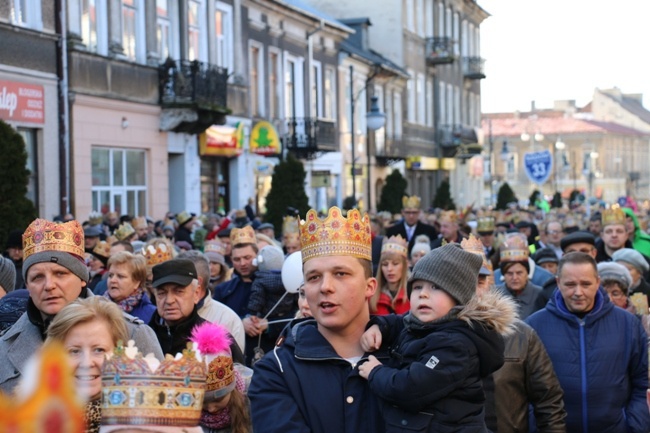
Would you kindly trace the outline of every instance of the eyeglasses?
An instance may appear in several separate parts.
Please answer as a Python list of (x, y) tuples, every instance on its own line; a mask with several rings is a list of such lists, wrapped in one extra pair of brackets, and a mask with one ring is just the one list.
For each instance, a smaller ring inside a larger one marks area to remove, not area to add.
[(561, 231), (553, 230), (549, 231), (547, 231), (547, 234), (552, 235), (556, 235), (561, 233)]

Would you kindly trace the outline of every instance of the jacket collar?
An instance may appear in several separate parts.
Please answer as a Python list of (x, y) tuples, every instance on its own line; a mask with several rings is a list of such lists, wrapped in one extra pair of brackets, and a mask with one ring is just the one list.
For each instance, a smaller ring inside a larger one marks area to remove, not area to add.
[[(589, 324), (599, 319), (610, 311), (614, 307), (607, 296), (601, 285), (597, 292), (592, 310), (583, 317), (585, 323)], [(554, 292), (554, 295), (549, 302), (547, 308), (553, 313), (567, 321), (579, 323), (580, 318), (575, 314), (568, 310), (563, 298), (560, 290), (559, 289)]]

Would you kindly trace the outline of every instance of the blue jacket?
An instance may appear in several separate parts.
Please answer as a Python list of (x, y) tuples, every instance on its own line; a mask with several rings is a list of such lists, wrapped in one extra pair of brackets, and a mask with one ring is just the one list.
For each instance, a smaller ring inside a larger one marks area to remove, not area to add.
[(639, 320), (633, 315), (613, 305), (600, 288), (596, 295), (593, 309), (581, 319), (567, 309), (560, 291), (556, 291), (546, 307), (529, 317), (527, 321), (536, 331), (546, 348), (564, 392), (564, 400), (567, 413), (566, 425), (568, 432), (648, 433), (650, 429), (650, 416), (646, 399), (646, 391), (648, 387), (648, 358), (647, 337)]
[[(359, 376), (357, 365), (367, 359), (367, 354), (354, 366), (338, 355), (327, 341), (319, 332), (315, 321), (310, 318), (290, 324), (285, 330), (275, 349), (254, 365), (254, 373), (248, 394), (250, 398), (253, 427), (254, 431), (268, 433), (384, 433), (384, 426), (377, 397), (371, 392), (367, 381)], [(380, 360), (386, 361), (385, 352), (374, 352)]]
[(156, 306), (150, 300), (147, 294), (145, 293), (139, 304), (128, 314), (130, 314), (140, 319), (145, 323), (149, 323), (152, 317), (157, 310)]
[(251, 290), (252, 282), (243, 282), (238, 274), (234, 274), (231, 280), (227, 281), (216, 286), (214, 290), (213, 297), (216, 300), (228, 306), (242, 318), (249, 314), (248, 306)]

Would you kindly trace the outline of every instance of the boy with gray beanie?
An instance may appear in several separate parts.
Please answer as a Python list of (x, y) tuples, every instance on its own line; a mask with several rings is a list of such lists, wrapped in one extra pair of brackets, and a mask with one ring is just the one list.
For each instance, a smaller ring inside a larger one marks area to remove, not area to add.
[(385, 366), (372, 356), (358, 368), (360, 375), (368, 380), (371, 390), (379, 396), (382, 402), (386, 433), (401, 431), (408, 426), (409, 431), (432, 432), (442, 431), (453, 425), (456, 432), (487, 432), (484, 419), (484, 395), (481, 379), (503, 366), (504, 343), (502, 335), (509, 333), (516, 315), (513, 304), (494, 291), (475, 296), (478, 277), (482, 264), (481, 256), (464, 250), (457, 244), (451, 243), (427, 253), (415, 266), (407, 286), (410, 298), (410, 312), (403, 316), (391, 315), (373, 317), (361, 341), (362, 349), (370, 351), (386, 345), (393, 348), (389, 363)]

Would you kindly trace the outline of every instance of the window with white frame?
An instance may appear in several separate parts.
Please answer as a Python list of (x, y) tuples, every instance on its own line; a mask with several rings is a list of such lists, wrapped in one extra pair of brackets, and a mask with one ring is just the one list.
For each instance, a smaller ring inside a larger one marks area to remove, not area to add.
[(391, 139), (394, 130), (393, 125), (394, 125), (393, 100), (393, 91), (388, 89), (385, 99), (385, 112), (386, 116), (385, 129), (386, 135)]
[(281, 108), (281, 97), (280, 82), (281, 72), (280, 53), (277, 51), (269, 48), (268, 76), (269, 78), (269, 117), (271, 120), (280, 118)]
[(446, 112), (447, 116), (445, 123), (448, 125), (453, 125), (454, 121), (454, 108), (453, 104), (454, 94), (454, 89), (452, 84), (448, 83), (447, 86), (447, 91), (446, 93), (447, 99), (445, 102), (447, 108)]
[(415, 0), (404, 0), (404, 5), (406, 21), (405, 25), (407, 29), (412, 32), (416, 32), (415, 25), (415, 18), (414, 14), (415, 4)]
[(407, 82), (407, 96), (408, 102), (407, 109), (407, 121), (410, 123), (415, 123), (416, 119), (416, 112), (417, 108), (416, 103), (417, 99), (416, 98), (416, 76), (413, 70), (409, 69), (408, 73), (410, 77)]
[(174, 47), (174, 34), (176, 27), (174, 23), (176, 15), (173, 8), (174, 2), (171, 0), (156, 0), (157, 24), (157, 43), (158, 53), (161, 60), (168, 58), (172, 58), (173, 59), (178, 57)]
[(226, 68), (231, 72), (234, 68), (234, 42), (233, 19), (233, 10), (232, 6), (217, 0), (215, 4), (215, 15), (214, 19), (215, 25), (215, 38), (216, 42), (215, 47), (216, 51), (215, 55), (216, 65)]
[(322, 101), (323, 97), (322, 74), (322, 64), (318, 61), (312, 61), (311, 85), (310, 98), (310, 116), (314, 116), (321, 119), (323, 116)]
[(255, 41), (249, 41), (249, 66), (250, 88), (249, 93), (250, 97), (251, 115), (260, 117), (264, 115), (264, 75), (263, 52), (263, 45)]
[(188, 44), (188, 60), (201, 60), (201, 17), (202, 9), (200, 0), (188, 0), (187, 9), (187, 22)]
[(445, 31), (445, 10), (444, 5), (442, 2), (438, 2), (440, 3), (437, 3), (437, 21), (436, 36), (441, 37), (442, 37), (446, 34)]
[(424, 99), (429, 102), (426, 105), (426, 125), (430, 127), (434, 127), (434, 105), (433, 103), (435, 95), (434, 94), (434, 84), (433, 77), (429, 76), (427, 79), (427, 84), (425, 93), (429, 96)]
[(334, 120), (336, 117), (336, 72), (334, 68), (327, 66), (326, 65), (324, 75), (324, 100), (323, 98), (324, 111), (323, 116), (327, 119)]
[(426, 37), (432, 37), (434, 33), (433, 32), (434, 18), (433, 14), (434, 6), (432, 0), (426, 0), (425, 3), (425, 9), (424, 13), (425, 17), (425, 26), (424, 31)]
[(417, 34), (421, 37), (425, 37), (425, 13), (424, 0), (416, 0), (416, 10), (415, 15), (416, 13), (417, 27)]
[(299, 117), (303, 117), (304, 113), (304, 97), (303, 84), (304, 80), (303, 67), (303, 59), (287, 53), (285, 56), (284, 69), (284, 80), (285, 118)]
[(142, 0), (122, 0), (122, 47), (126, 58), (130, 60), (142, 63), (145, 61), (144, 32), (144, 12)]
[(41, 0), (10, 0), (10, 14), (12, 24), (37, 30), (42, 30)]
[[(385, 124), (384, 127), (378, 129), (374, 131), (370, 131), (370, 134), (374, 134), (375, 144), (375, 150), (377, 154), (385, 154), (385, 140), (386, 136), (385, 131)], [(377, 97), (377, 103), (380, 110), (385, 113), (384, 102), (384, 91), (383, 87), (379, 85), (374, 85), (374, 96)]]
[(468, 32), (468, 23), (466, 20), (462, 20), (461, 27), (461, 33), (462, 37), (461, 39), (462, 43), (461, 48), (461, 56), (467, 56), (471, 55), (470, 46), (470, 36)]
[(455, 55), (459, 55), (460, 53), (460, 20), (460, 16), (458, 12), (453, 13), (453, 29), (454, 47), (454, 51)]
[(102, 212), (115, 211), (121, 214), (140, 215), (147, 215), (146, 154), (144, 150), (136, 150), (112, 148), (93, 146), (91, 151), (92, 165), (92, 202), (93, 210)]
[(394, 135), (395, 139), (401, 139), (403, 130), (403, 120), (402, 101), (402, 97), (400, 91), (395, 91), (393, 94), (393, 102), (394, 124)]
[(417, 77), (416, 87), (417, 109), (417, 123), (423, 125), (424, 125), (426, 121), (425, 104), (425, 79), (424, 74), (418, 72)]
[(81, 0), (81, 34), (83, 43), (85, 44), (88, 51), (93, 52), (98, 52), (98, 24), (97, 20), (98, 16), (97, 0)]
[(445, 36), (450, 37), (452, 37), (452, 11), (450, 7), (445, 8)]

